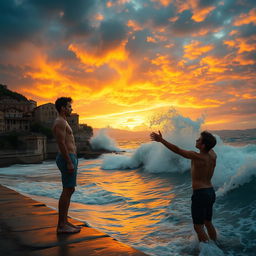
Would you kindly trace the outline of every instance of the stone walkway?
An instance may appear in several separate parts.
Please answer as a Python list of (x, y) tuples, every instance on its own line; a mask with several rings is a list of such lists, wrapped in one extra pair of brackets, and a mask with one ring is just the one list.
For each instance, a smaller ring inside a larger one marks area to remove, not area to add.
[(0, 185), (0, 205), (1, 209), (0, 214), (0, 255), (7, 256), (100, 256), (145, 256), (147, 255), (112, 238), (112, 237), (88, 226), (84, 223), (73, 219), (70, 220), (73, 224), (82, 226), (81, 232), (74, 234), (66, 234), (56, 235), (56, 227), (58, 216), (57, 212), (30, 198), (22, 195), (10, 189)]

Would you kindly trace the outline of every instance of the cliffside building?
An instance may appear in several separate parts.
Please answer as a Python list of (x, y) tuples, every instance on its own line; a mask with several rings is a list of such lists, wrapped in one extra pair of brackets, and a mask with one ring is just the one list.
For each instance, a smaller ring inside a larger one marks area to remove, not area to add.
[(29, 100), (23, 96), (17, 93), (11, 91), (6, 88), (8, 87), (0, 84), (0, 132), (19, 131), (30, 131), (30, 125), (32, 118), (32, 111), (36, 106), (36, 102), (32, 100)]
[(29, 113), (25, 113), (20, 110), (13, 107), (10, 108), (5, 110), (4, 115), (4, 131), (29, 131), (30, 127), (31, 119), (31, 114)]
[(33, 111), (33, 121), (41, 124), (45, 126), (50, 128), (53, 124), (54, 121), (58, 115), (58, 114), (53, 103), (47, 103), (36, 107)]
[[(18, 93), (8, 90), (7, 85), (0, 85), (0, 132), (21, 131), (30, 131), (31, 123), (37, 123), (49, 128), (53, 127), (52, 126), (54, 121), (58, 115), (54, 103), (48, 103), (38, 106), (36, 101), (30, 100)], [(79, 114), (74, 113), (67, 120), (75, 133), (79, 130)]]

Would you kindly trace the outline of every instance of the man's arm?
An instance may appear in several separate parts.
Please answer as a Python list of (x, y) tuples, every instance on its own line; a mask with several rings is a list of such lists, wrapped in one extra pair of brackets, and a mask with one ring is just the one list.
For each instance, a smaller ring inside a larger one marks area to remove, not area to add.
[(180, 155), (185, 158), (190, 159), (199, 159), (201, 158), (199, 153), (193, 151), (189, 151), (182, 149), (175, 145), (163, 139), (161, 132), (159, 130), (159, 134), (155, 133), (154, 132), (150, 134), (152, 140), (155, 141), (162, 143), (165, 146), (170, 150), (179, 155)]
[(67, 167), (70, 172), (72, 172), (74, 171), (74, 167), (70, 157), (69, 154), (68, 150), (67, 150), (65, 142), (66, 132), (66, 123), (64, 122), (58, 122), (55, 127), (55, 134), (58, 146), (61, 153), (63, 155), (67, 162)]

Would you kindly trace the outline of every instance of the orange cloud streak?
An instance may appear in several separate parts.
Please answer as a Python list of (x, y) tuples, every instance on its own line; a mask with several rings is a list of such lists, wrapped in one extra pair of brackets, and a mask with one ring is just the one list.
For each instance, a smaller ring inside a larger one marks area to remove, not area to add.
[(92, 52), (82, 48), (79, 45), (75, 44), (71, 44), (68, 49), (75, 53), (78, 58), (85, 64), (98, 67), (113, 60), (122, 61), (127, 59), (127, 55), (125, 49), (125, 44), (123, 43), (118, 47), (114, 49), (107, 51), (104, 53), (99, 55), (97, 52)]
[(204, 8), (200, 8), (199, 5), (199, 1), (197, 0), (189, 0), (185, 1), (181, 0), (177, 0), (175, 3), (175, 4), (178, 9), (178, 13), (180, 13), (186, 10), (191, 10), (193, 14), (192, 19), (197, 22), (202, 22), (208, 15), (211, 12), (217, 7), (213, 6), (209, 6)]
[(233, 24), (236, 26), (240, 26), (251, 23), (256, 24), (256, 8), (253, 9), (248, 12), (250, 13), (246, 13), (241, 14), (237, 19), (236, 18)]
[(201, 22), (206, 18), (208, 14), (216, 8), (215, 6), (211, 6), (209, 7), (197, 10), (195, 10), (193, 15), (192, 18), (193, 20), (197, 22)]
[(212, 45), (202, 45), (202, 43), (198, 41), (193, 41), (189, 44), (184, 46), (184, 50), (185, 52), (184, 57), (189, 59), (192, 60), (193, 60), (199, 57), (205, 53), (206, 53), (212, 50), (215, 47)]
[(230, 47), (238, 48), (238, 52), (239, 54), (245, 52), (250, 52), (256, 50), (255, 39), (256, 41), (256, 35), (253, 35), (253, 36), (246, 38), (237, 38), (233, 40), (228, 40), (224, 41), (224, 44), (228, 45)]

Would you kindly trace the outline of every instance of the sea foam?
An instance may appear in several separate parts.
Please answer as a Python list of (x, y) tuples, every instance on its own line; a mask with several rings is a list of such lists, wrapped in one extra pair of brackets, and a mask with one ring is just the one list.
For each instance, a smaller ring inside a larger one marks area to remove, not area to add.
[(112, 138), (109, 137), (107, 133), (107, 128), (103, 128), (105, 129), (100, 129), (96, 135), (97, 136), (92, 137), (92, 138), (90, 141), (91, 145), (94, 150), (102, 150), (117, 151), (121, 151), (121, 149), (117, 147), (117, 145), (116, 141)]

